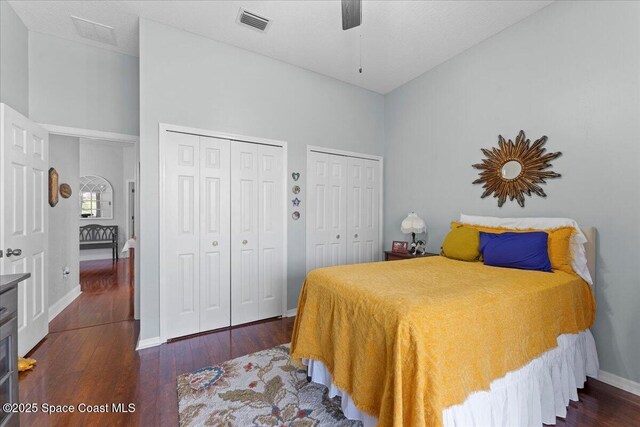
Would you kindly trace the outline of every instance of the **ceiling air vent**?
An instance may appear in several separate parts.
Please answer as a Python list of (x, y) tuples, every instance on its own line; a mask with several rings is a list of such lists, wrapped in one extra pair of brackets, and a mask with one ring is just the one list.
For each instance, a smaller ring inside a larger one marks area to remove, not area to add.
[(260, 16), (243, 8), (240, 8), (236, 22), (242, 25), (250, 27), (258, 31), (262, 32), (266, 32), (271, 24), (271, 20), (268, 18)]
[(72, 15), (71, 17), (78, 33), (81, 37), (98, 42), (116, 46), (117, 44), (115, 31), (113, 27)]

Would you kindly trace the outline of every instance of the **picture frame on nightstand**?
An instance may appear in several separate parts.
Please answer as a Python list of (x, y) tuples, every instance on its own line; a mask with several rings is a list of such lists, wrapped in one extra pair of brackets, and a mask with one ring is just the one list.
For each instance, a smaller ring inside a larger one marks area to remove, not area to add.
[(392, 244), (392, 252), (394, 253), (403, 254), (407, 254), (408, 252), (408, 242), (406, 241), (393, 241)]

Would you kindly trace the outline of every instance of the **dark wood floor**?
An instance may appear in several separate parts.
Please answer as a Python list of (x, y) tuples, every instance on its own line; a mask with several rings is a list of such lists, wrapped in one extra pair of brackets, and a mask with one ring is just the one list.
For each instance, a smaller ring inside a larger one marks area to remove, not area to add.
[(77, 300), (50, 322), (49, 328), (51, 332), (59, 332), (133, 319), (133, 288), (129, 272), (129, 259), (121, 259), (115, 263), (110, 260), (82, 261), (80, 269), (80, 282), (82, 293)]
[[(99, 414), (22, 414), (21, 419), (22, 426), (174, 426), (178, 425), (176, 386), (177, 375), (290, 341), (293, 318), (278, 319), (194, 337), (135, 352), (139, 324), (120, 305), (130, 306), (130, 299), (124, 298), (125, 294), (131, 295), (124, 259), (114, 269), (98, 264), (86, 269), (82, 276), (84, 293), (51, 323), (57, 327), (31, 355), (39, 360), (35, 371), (20, 374), (20, 402), (45, 403), (63, 405), (85, 403), (95, 405), (118, 403), (135, 403), (137, 412), (128, 414), (103, 413)], [(566, 420), (558, 420), (558, 426), (640, 426), (640, 398), (595, 380), (590, 379), (580, 394), (580, 402), (572, 402)]]

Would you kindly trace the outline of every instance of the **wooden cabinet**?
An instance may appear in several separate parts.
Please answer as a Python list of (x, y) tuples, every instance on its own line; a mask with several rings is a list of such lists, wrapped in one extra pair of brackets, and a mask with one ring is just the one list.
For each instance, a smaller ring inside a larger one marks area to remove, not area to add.
[(406, 254), (398, 253), (391, 251), (387, 250), (385, 253), (385, 261), (390, 261), (410, 259), (425, 257), (438, 256), (438, 254), (434, 253), (426, 253), (419, 255), (413, 255), (408, 253)]
[[(11, 404), (18, 404), (19, 400), (18, 389), (18, 371), (17, 367), (18, 355), (18, 325), (17, 316), (21, 314), (18, 309), (18, 283), (31, 277), (30, 273), (0, 276), (0, 406)], [(0, 414), (0, 427), (19, 427), (19, 414), (3, 410)]]

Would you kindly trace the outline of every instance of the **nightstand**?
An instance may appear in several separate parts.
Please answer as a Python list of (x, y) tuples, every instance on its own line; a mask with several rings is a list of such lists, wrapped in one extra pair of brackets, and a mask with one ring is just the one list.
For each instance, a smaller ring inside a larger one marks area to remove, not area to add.
[(385, 261), (393, 261), (398, 260), (411, 259), (425, 257), (437, 256), (440, 254), (432, 253), (426, 253), (419, 255), (397, 253), (390, 250), (386, 250), (385, 253)]

